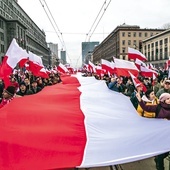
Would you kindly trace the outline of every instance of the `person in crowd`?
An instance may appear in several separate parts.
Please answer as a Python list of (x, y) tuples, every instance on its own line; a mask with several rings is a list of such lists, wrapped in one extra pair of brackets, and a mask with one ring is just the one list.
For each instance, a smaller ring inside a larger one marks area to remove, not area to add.
[(51, 85), (49, 83), (49, 79), (45, 78), (42, 79), (44, 86), (46, 86)]
[(153, 81), (153, 89), (155, 94), (161, 89), (161, 85), (159, 81), (158, 82), (158, 78), (155, 78)]
[(19, 91), (15, 94), (21, 96), (30, 95), (34, 93), (29, 89), (27, 89), (25, 82), (21, 82), (19, 86)]
[(45, 86), (45, 84), (40, 76), (39, 78), (38, 76), (37, 81), (37, 86), (41, 88), (42, 90)]
[[(170, 94), (168, 93), (162, 93), (159, 98), (159, 104), (153, 105), (146, 105), (146, 104), (141, 98), (140, 94), (138, 93), (137, 92), (136, 96), (138, 99), (139, 103), (143, 110), (147, 111), (148, 112), (155, 112), (156, 114), (156, 118), (161, 118), (170, 120)], [(156, 156), (155, 158), (156, 166), (157, 170), (164, 170), (164, 158), (166, 158), (169, 154), (169, 152), (167, 152)]]
[(39, 87), (36, 80), (33, 80), (31, 84), (31, 90), (33, 93), (34, 94), (35, 94), (41, 91), (42, 89), (43, 88)]
[(10, 80), (11, 83), (10, 86), (14, 86), (15, 88), (15, 92), (17, 92), (19, 88), (19, 84), (14, 76), (12, 76)]
[(31, 88), (30, 79), (27, 77), (25, 77), (24, 80), (25, 85), (26, 85), (27, 90)]
[(105, 80), (107, 87), (109, 83), (110, 83), (111, 79), (108, 74), (105, 74), (103, 78), (103, 80)]
[(143, 91), (143, 87), (142, 83), (140, 83), (136, 85), (136, 90), (133, 90), (135, 91), (131, 94), (130, 99), (130, 100), (135, 108), (136, 110), (138, 106), (138, 100), (136, 96), (136, 93), (139, 93), (141, 97), (143, 96), (144, 92)]
[(11, 102), (11, 100), (13, 100), (15, 93), (15, 87), (13, 86), (9, 86), (5, 89), (4, 90), (2, 96), (2, 100), (0, 104), (0, 108), (4, 107), (5, 105)]
[(126, 85), (126, 88), (124, 93), (125, 95), (130, 97), (133, 92), (134, 92), (135, 88), (134, 84), (133, 83), (131, 78), (128, 78)]
[(123, 92), (122, 81), (120, 78), (116, 78), (115, 80), (115, 78), (111, 78), (111, 82), (108, 84), (108, 88), (114, 91), (119, 92)]
[(57, 84), (62, 82), (60, 77), (56, 77), (58, 76), (54, 77), (53, 76), (52, 82), (53, 84)]
[(163, 88), (160, 89), (156, 94), (156, 95), (158, 98), (162, 95), (160, 94), (166, 93), (170, 93), (170, 80), (169, 79), (165, 79), (163, 83)]
[[(151, 89), (149, 89), (149, 91), (148, 89), (142, 97), (143, 102), (144, 101), (146, 105), (154, 105), (159, 103), (159, 101), (157, 97), (155, 95), (154, 91)], [(138, 112), (140, 116), (150, 118), (155, 118), (155, 112), (148, 112), (142, 109), (140, 105), (141, 104), (138, 104), (137, 111)]]
[(144, 78), (143, 81), (143, 83), (147, 89), (151, 89), (152, 85), (151, 80), (148, 78)]

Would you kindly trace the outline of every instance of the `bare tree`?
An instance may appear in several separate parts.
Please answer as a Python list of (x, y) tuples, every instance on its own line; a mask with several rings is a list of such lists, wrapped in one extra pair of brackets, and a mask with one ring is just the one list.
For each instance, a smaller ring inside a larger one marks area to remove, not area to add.
[(162, 28), (165, 29), (169, 29), (170, 27), (170, 23), (167, 23), (163, 25)]

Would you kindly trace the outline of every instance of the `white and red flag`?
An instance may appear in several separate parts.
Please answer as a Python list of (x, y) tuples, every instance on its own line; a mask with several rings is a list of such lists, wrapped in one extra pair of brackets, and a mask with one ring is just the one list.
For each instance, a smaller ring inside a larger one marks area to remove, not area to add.
[[(164, 153), (170, 151), (170, 137), (169, 133), (170, 125), (169, 121), (162, 119), (147, 119), (138, 115), (129, 98), (120, 93), (115, 93), (109, 89), (104, 81), (97, 80), (93, 77), (84, 77), (78, 75), (74, 77), (66, 76), (61, 79), (63, 83), (47, 87), (37, 94), (21, 98), (16, 98), (10, 102), (7, 106), (1, 109), (0, 120), (0, 146), (1, 150), (0, 155), (0, 167), (4, 170), (30, 170), (52, 169), (74, 167), (96, 167), (121, 164), (143, 159)], [(166, 141), (161, 139), (166, 137)]]
[(104, 68), (103, 70), (101, 66), (96, 66), (96, 73), (101, 77), (103, 77), (106, 72), (106, 70)]
[(146, 67), (146, 64), (142, 61), (137, 58), (136, 57), (135, 64), (139, 71), (140, 69), (141, 65), (142, 66)]
[(68, 73), (69, 73), (69, 71), (66, 67), (66, 66), (61, 63), (59, 63), (58, 67), (57, 65), (57, 70), (61, 73), (63, 74)]
[(153, 75), (153, 74), (157, 77), (158, 76), (158, 72), (154, 71), (155, 70), (150, 69), (147, 67), (145, 67), (141, 66), (140, 69), (141, 67), (140, 71), (140, 75), (142, 75), (144, 77), (151, 77), (152, 79)]
[(88, 68), (91, 73), (96, 73), (96, 66), (90, 61), (89, 60)]
[(134, 85), (137, 89), (138, 86), (142, 86), (144, 92), (148, 91), (147, 90), (146, 86), (142, 83), (144, 82), (142, 82), (135, 76), (130, 72), (129, 73), (130, 75)]
[(67, 68), (70, 74), (74, 74), (74, 68), (70, 66), (68, 67)]
[(0, 67), (0, 77), (4, 79), (5, 84), (6, 88), (9, 84), (10, 86), (10, 77), (9, 77), (13, 70), (17, 65), (20, 62), (24, 62), (28, 59), (28, 55), (25, 50), (24, 50), (20, 47), (19, 46), (16, 41), (17, 40), (13, 39), (3, 59), (2, 63)]
[[(44, 68), (43, 70), (44, 66), (42, 60), (43, 59), (39, 56), (38, 56), (35, 54), (31, 52), (29, 52), (29, 68), (28, 66), (29, 71), (31, 71), (33, 75), (38, 76), (42, 76), (45, 72)], [(46, 72), (46, 75), (44, 78), (48, 78), (46, 76), (48, 76)]]
[(113, 62), (112, 63), (109, 61), (102, 59), (101, 58), (101, 63), (102, 69), (106, 70), (106, 72), (111, 74), (115, 73), (115, 66)]
[(170, 64), (170, 59), (166, 61), (164, 67), (165, 70), (169, 70)]
[(142, 61), (146, 61), (148, 59), (144, 56), (146, 55), (144, 55), (139, 51), (135, 49), (128, 47), (128, 58), (131, 59), (136, 60), (137, 58)]
[(130, 76), (129, 73), (130, 71), (133, 75), (138, 76), (139, 71), (137, 67), (135, 66), (134, 62), (132, 62), (125, 60), (114, 58), (115, 67), (116, 73), (118, 76)]

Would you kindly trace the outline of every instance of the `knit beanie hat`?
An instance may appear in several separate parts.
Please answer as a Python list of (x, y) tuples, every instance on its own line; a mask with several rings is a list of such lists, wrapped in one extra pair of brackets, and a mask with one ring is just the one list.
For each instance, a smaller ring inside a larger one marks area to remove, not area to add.
[(26, 86), (25, 82), (21, 82), (19, 85), (19, 86), (23, 85)]
[(153, 91), (152, 89), (148, 89), (145, 93), (146, 97), (149, 98), (150, 93), (154, 92)]
[(170, 98), (170, 94), (168, 93), (162, 93), (159, 98), (160, 103), (161, 102), (165, 102), (166, 99)]
[(14, 96), (15, 92), (15, 87), (13, 86), (8, 86), (5, 90), (9, 95)]

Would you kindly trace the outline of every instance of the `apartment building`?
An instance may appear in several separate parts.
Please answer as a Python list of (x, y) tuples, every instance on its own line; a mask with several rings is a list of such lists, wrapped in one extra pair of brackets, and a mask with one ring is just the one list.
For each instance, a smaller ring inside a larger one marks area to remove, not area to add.
[(50, 57), (50, 51), (48, 47), (47, 48), (46, 37), (45, 32), (39, 28), (20, 6), (17, 2), (16, 0), (0, 0), (0, 56), (3, 57), (7, 49), (13, 38), (14, 38), (18, 41), (17, 42), (22, 48), (32, 52), (42, 57), (43, 63), (45, 65), (49, 65), (51, 60)]
[(100, 62), (101, 59), (105, 59), (109, 61), (112, 61), (114, 57), (127, 60), (128, 58), (128, 47), (135, 48), (141, 51), (142, 51), (142, 42), (143, 40), (158, 34), (166, 30), (164, 29), (153, 29), (143, 28), (143, 29), (138, 26), (134, 25), (126, 25), (125, 23), (122, 25), (118, 26), (101, 42), (94, 50), (92, 56), (93, 54), (93, 63), (97, 63)]
[(164, 66), (165, 62), (169, 59), (170, 55), (170, 29), (169, 29), (162, 32), (144, 40), (143, 39), (142, 45), (143, 43), (143, 54), (148, 57), (148, 62), (150, 62), (157, 67), (161, 67)]

